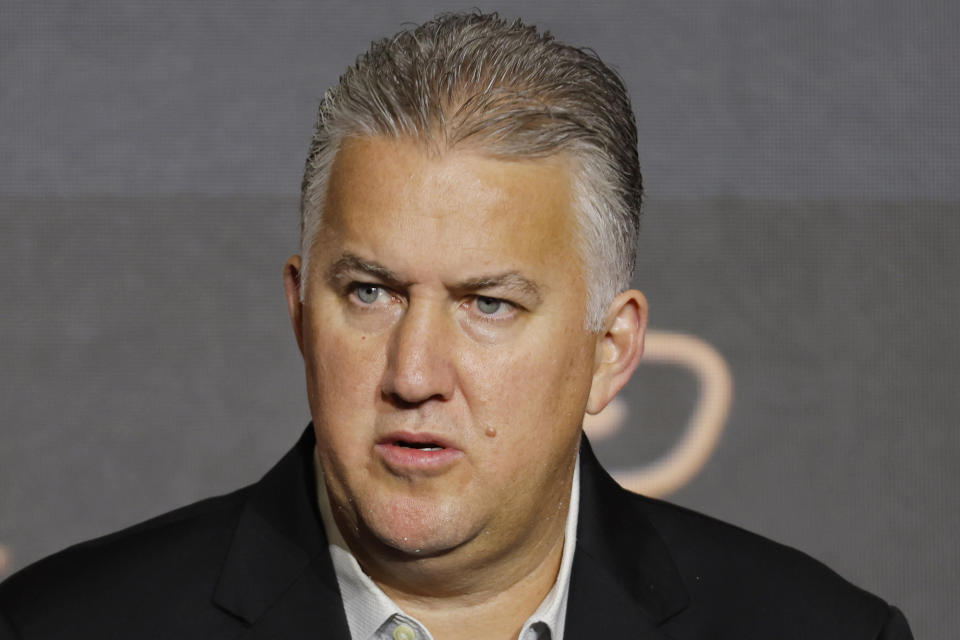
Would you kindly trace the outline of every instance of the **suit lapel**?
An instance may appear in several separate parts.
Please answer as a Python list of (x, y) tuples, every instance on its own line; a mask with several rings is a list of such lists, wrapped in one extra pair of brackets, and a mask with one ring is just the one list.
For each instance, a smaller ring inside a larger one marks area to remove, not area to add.
[(325, 638), (349, 640), (349, 633), (336, 579), (316, 503), (314, 472), (312, 468), (314, 440), (312, 427), (308, 427), (298, 443), (262, 480), (252, 487), (250, 496), (240, 519), (214, 595), (214, 603), (249, 625), (249, 638)]
[(581, 487), (577, 545), (572, 572), (565, 633), (566, 640), (577, 640), (600, 637), (659, 639), (669, 637), (658, 629), (661, 623), (684, 608), (688, 601), (686, 590), (666, 547), (655, 530), (641, 512), (638, 497), (622, 489), (601, 467), (584, 436), (581, 449)]

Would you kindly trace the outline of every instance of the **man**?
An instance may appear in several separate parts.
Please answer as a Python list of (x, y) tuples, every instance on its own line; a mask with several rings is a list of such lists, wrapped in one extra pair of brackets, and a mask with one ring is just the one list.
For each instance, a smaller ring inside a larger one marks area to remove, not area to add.
[(13, 577), (0, 590), (0, 636), (25, 639), (78, 637), (147, 638), (559, 639), (592, 638), (910, 638), (902, 614), (798, 552), (697, 514), (623, 491), (600, 468), (580, 430), (584, 412), (598, 413), (628, 381), (642, 353), (648, 306), (641, 292), (629, 289), (641, 196), (635, 126), (623, 83), (596, 56), (492, 15), (448, 15), (373, 45), (324, 97), (303, 180), (301, 255), (289, 258), (283, 274), (291, 322), (304, 361), (312, 424), (296, 446), (261, 482), (60, 553)]

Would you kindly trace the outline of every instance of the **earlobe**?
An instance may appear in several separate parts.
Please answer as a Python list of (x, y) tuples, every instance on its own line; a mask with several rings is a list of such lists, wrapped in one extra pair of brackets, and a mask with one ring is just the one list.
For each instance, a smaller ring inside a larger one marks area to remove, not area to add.
[(611, 304), (606, 317), (605, 332), (598, 339), (596, 349), (594, 374), (586, 408), (588, 414), (598, 414), (627, 383), (637, 366), (642, 355), (648, 315), (647, 301), (643, 294), (636, 290), (628, 290), (618, 295)]
[(283, 272), (285, 295), (291, 323), (299, 349), (303, 354), (302, 326), (301, 277), (301, 259), (299, 255), (293, 255), (287, 261), (284, 266)]

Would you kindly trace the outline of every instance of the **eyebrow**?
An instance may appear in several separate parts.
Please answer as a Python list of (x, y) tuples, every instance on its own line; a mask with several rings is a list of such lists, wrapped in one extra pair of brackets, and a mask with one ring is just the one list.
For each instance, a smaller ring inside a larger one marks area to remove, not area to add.
[[(519, 271), (512, 270), (499, 273), (482, 275), (466, 279), (455, 284), (453, 288), (458, 291), (476, 291), (486, 289), (505, 289), (509, 291), (515, 291), (532, 299), (533, 304), (540, 304), (542, 300), (542, 285), (522, 275)], [(379, 263), (361, 258), (351, 253), (346, 253), (328, 267), (327, 276), (329, 282), (345, 278), (349, 272), (361, 272), (374, 277), (390, 287), (404, 289), (409, 283), (390, 269)]]
[(327, 271), (327, 277), (328, 281), (340, 280), (347, 276), (347, 272), (361, 272), (375, 277), (389, 286), (400, 288), (405, 284), (399, 276), (386, 267), (373, 261), (365, 260), (351, 253), (345, 253), (338, 260), (331, 264)]
[(459, 289), (464, 290), (504, 289), (510, 291), (515, 291), (532, 299), (534, 305), (539, 305), (542, 301), (541, 286), (535, 282), (515, 271), (509, 271), (498, 274), (485, 275), (465, 280), (457, 284)]

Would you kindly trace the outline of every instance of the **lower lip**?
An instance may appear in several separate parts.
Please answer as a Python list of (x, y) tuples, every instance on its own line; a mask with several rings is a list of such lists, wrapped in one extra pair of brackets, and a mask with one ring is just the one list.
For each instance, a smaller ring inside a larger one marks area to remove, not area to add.
[(389, 468), (394, 472), (403, 473), (417, 473), (427, 475), (435, 474), (443, 472), (463, 456), (463, 452), (457, 449), (447, 448), (436, 450), (429, 450), (405, 447), (389, 443), (382, 443), (374, 446), (376, 450)]

